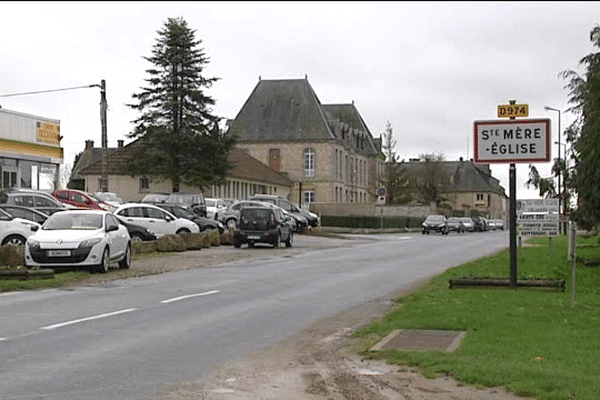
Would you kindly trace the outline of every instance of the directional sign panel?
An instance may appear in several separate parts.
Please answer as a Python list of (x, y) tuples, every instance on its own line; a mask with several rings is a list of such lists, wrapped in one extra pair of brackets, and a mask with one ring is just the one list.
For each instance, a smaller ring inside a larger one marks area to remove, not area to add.
[(517, 209), (519, 213), (547, 213), (551, 212), (558, 213), (559, 211), (559, 199), (531, 199), (529, 200), (517, 200)]
[(546, 162), (550, 161), (551, 136), (550, 125), (550, 119), (517, 119), (513, 120), (475, 121), (474, 127), (475, 163), (519, 163)]

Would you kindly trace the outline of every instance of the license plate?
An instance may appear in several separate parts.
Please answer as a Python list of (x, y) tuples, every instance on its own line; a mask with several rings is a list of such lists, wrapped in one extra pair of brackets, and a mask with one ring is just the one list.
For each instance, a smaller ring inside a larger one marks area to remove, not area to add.
[(252, 240), (256, 240), (260, 239), (260, 236), (248, 236), (248, 239)]
[(69, 250), (48, 250), (47, 255), (49, 257), (70, 257), (71, 255), (71, 251)]

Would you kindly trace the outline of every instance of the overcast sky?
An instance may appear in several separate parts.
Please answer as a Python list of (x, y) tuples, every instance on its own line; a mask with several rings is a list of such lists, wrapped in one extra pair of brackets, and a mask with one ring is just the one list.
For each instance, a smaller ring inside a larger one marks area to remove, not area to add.
[[(132, 130), (131, 122), (139, 114), (126, 106), (145, 83), (146, 71), (151, 65), (146, 61), (167, 18), (184, 17), (210, 60), (204, 75), (221, 78), (208, 92), (216, 101), (213, 114), (227, 118), (234, 118), (260, 79), (298, 79), (306, 76), (322, 104), (354, 102), (375, 138), (384, 132), (387, 120), (392, 124), (399, 157), (406, 160), (427, 153), (443, 153), (448, 161), (473, 157), (473, 121), (497, 119), (497, 106), (514, 99), (520, 104), (529, 104), (530, 118), (552, 118), (553, 142), (558, 140), (558, 112), (544, 111), (544, 105), (563, 110), (561, 123), (563, 130), (574, 118), (566, 112), (568, 93), (559, 72), (570, 69), (580, 72), (579, 59), (595, 50), (589, 39), (590, 30), (600, 22), (600, 2), (197, 2), (0, 2), (0, 77), (0, 95), (84, 86), (106, 80), (108, 106), (108, 146), (113, 147)], [(96, 87), (48, 93), (0, 98), (0, 105), (7, 109), (60, 120), (66, 164), (71, 165), (76, 154), (84, 149), (85, 140), (94, 140), (97, 147), (101, 145), (100, 90)], [(537, 198), (537, 191), (524, 187), (529, 171), (528, 164), (517, 164), (517, 198)], [(491, 171), (509, 194), (508, 164), (494, 164)], [(549, 175), (550, 163), (535, 164), (543, 175)], [(558, 146), (552, 145), (553, 158), (557, 156)]]

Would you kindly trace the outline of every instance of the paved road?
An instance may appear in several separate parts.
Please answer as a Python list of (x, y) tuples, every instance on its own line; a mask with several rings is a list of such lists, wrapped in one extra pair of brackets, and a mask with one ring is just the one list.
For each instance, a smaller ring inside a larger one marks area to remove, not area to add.
[[(307, 245), (313, 238), (297, 237), (294, 250), (240, 249), (248, 254), (261, 256), (218, 265), (79, 288), (16, 293), (0, 296), (0, 399), (78, 399), (140, 399), (144, 393), (154, 393), (161, 385), (192, 380), (209, 373), (211, 368), (252, 349), (265, 346), (292, 334), (316, 320), (378, 297), (450, 267), (505, 248), (508, 244), (508, 232), (487, 232), (482, 234), (449, 235), (391, 234), (363, 237), (343, 243), (343, 247), (326, 248), (327, 239), (318, 238), (315, 246)], [(222, 251), (234, 251), (230, 246)]]

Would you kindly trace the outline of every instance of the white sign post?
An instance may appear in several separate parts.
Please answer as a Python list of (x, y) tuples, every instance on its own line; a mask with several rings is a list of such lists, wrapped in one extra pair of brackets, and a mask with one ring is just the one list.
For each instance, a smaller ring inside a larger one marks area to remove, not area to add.
[(518, 163), (549, 162), (551, 145), (550, 119), (524, 119), (516, 120), (475, 121), (474, 125), (475, 163)]

